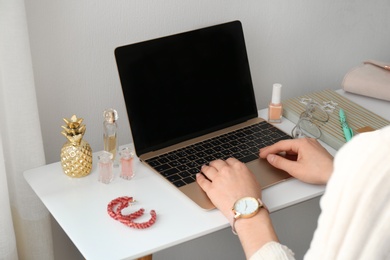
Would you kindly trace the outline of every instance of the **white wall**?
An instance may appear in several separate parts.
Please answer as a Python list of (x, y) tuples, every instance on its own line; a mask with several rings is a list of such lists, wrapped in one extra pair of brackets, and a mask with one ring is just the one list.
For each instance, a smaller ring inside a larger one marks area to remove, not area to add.
[(89, 141), (94, 151), (102, 150), (102, 112), (105, 108), (114, 107), (119, 111), (120, 138), (121, 145), (132, 141), (113, 54), (114, 47), (140, 41), (237, 19), (242, 21), (245, 34), (258, 108), (265, 108), (270, 98), (272, 82), (281, 82), (284, 86), (283, 98), (295, 96), (305, 92), (328, 88), (336, 89), (340, 87), (341, 80), (348, 70), (366, 59), (376, 59), (390, 61), (390, 2), (386, 0), (335, 0), (321, 1), (301, 0), (293, 1), (271, 0), (247, 0), (243, 1), (223, 0), (166, 0), (162, 1), (140, 0), (86, 0), (80, 1), (38, 0), (26, 1), (26, 5), (39, 110), (47, 163), (58, 161), (61, 146), (66, 140), (60, 133), (63, 117), (69, 117), (73, 114), (84, 118), (87, 129), (85, 139)]

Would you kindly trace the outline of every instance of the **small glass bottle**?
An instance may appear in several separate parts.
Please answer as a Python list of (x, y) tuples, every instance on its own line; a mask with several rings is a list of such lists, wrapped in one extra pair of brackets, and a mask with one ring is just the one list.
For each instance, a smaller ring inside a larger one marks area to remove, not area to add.
[(113, 154), (114, 167), (116, 167), (119, 165), (116, 157), (118, 144), (117, 143), (117, 129), (118, 127), (116, 122), (118, 118), (118, 114), (116, 110), (111, 108), (110, 109), (106, 109), (103, 113), (104, 120), (103, 125), (103, 130), (104, 150)]
[(120, 177), (124, 179), (129, 180), (133, 178), (135, 174), (133, 166), (134, 154), (134, 152), (128, 147), (124, 147), (119, 153), (121, 165), (121, 168)]
[(113, 154), (106, 151), (102, 151), (98, 156), (98, 181), (103, 182), (101, 183), (109, 184), (113, 179), (113, 161), (112, 163)]
[(273, 84), (272, 98), (268, 108), (268, 122), (273, 123), (281, 123), (283, 111), (281, 100), (281, 93), (282, 85), (277, 83)]

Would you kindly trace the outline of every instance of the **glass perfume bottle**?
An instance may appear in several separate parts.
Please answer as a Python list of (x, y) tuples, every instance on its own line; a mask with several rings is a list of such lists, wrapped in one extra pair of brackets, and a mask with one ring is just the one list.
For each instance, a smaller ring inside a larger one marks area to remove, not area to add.
[(113, 154), (106, 151), (102, 151), (98, 156), (98, 181), (103, 182), (101, 183), (109, 184), (113, 179), (113, 161), (112, 163)]
[(106, 109), (103, 113), (104, 120), (103, 124), (103, 128), (104, 132), (103, 131), (104, 149), (106, 151), (112, 153), (113, 157), (112, 159), (116, 168), (119, 165), (117, 161), (117, 145), (118, 147), (117, 140), (117, 129), (118, 127), (116, 122), (118, 118), (118, 114), (116, 110), (111, 108), (110, 109)]
[(268, 108), (268, 122), (273, 123), (281, 123), (283, 111), (283, 109), (281, 101), (281, 93), (282, 85), (277, 83), (276, 83), (274, 84), (273, 85), (272, 98)]
[(134, 168), (133, 167), (134, 153), (129, 147), (125, 147), (119, 152), (121, 168), (120, 175), (120, 177), (124, 179), (129, 180), (133, 178), (135, 174)]

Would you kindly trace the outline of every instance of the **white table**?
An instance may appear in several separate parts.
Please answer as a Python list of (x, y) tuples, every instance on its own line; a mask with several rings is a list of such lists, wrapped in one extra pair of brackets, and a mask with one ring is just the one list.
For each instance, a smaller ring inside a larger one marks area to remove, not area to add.
[[(63, 172), (59, 162), (26, 171), (24, 175), (27, 181), (66, 233), (86, 259), (132, 259), (144, 256), (219, 230), (228, 227), (229, 223), (218, 210), (204, 211), (159, 176), (137, 161), (135, 165), (136, 175), (131, 181), (124, 180), (118, 177), (118, 169), (116, 169), (116, 176), (113, 182), (107, 185), (97, 181), (96, 156), (94, 162), (94, 167), (90, 175), (77, 179), (66, 176)], [(271, 212), (305, 201), (323, 194), (325, 186), (308, 185), (293, 178), (263, 190), (263, 198)], [(157, 213), (157, 222), (150, 229), (138, 230), (129, 228), (111, 218), (107, 213), (107, 204), (113, 199), (121, 196), (132, 196), (139, 202), (128, 209), (130, 213), (140, 208), (145, 208), (147, 214), (138, 221), (145, 221), (150, 218), (149, 211), (153, 208)], [(390, 102), (361, 97), (339, 91), (343, 95), (390, 120)], [(285, 118), (282, 123), (277, 126), (288, 133), (294, 125)], [(267, 110), (260, 110), (260, 116), (267, 119)], [(324, 145), (331, 154), (336, 152), (328, 146)]]

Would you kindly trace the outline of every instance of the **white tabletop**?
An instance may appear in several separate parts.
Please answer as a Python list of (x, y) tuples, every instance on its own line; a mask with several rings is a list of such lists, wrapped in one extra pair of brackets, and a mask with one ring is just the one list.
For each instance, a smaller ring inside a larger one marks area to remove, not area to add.
[[(216, 231), (228, 227), (229, 223), (218, 210), (204, 211), (159, 176), (137, 161), (135, 165), (136, 175), (133, 179), (128, 181), (118, 177), (118, 168), (115, 169), (116, 173), (114, 181), (109, 184), (103, 184), (97, 181), (96, 156), (94, 162), (94, 167), (90, 175), (82, 178), (70, 178), (63, 173), (60, 163), (55, 163), (26, 171), (24, 175), (27, 181), (57, 221), (86, 259), (132, 259), (144, 256), (178, 244)], [(263, 190), (263, 198), (271, 212), (278, 210), (321, 195), (324, 191), (324, 186), (308, 185), (293, 178)], [(112, 219), (107, 213), (107, 205), (111, 200), (121, 196), (132, 196), (139, 202), (128, 209), (129, 213), (144, 207), (146, 214), (139, 221), (145, 221), (149, 219), (149, 211), (153, 209), (157, 211), (157, 221), (152, 227), (142, 230), (132, 229)], [(381, 101), (347, 94), (347, 97), (379, 114), (381, 110), (390, 111), (390, 102)], [(288, 133), (294, 125), (285, 118), (282, 123), (277, 126)], [(260, 116), (267, 119), (267, 110), (260, 110)], [(328, 146), (324, 145), (331, 153), (336, 152)], [(381, 116), (389, 119), (389, 112)], [(338, 92), (345, 95), (342, 91)]]

